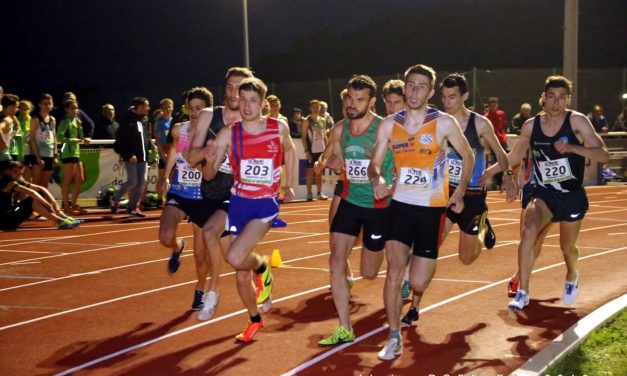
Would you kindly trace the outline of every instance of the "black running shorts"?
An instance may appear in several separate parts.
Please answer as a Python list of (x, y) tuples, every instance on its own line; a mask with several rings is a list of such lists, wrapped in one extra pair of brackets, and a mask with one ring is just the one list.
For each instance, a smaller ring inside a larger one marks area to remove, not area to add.
[(367, 208), (355, 205), (343, 199), (341, 199), (335, 216), (332, 223), (330, 231), (354, 236), (358, 235), (363, 226), (362, 238), (364, 247), (371, 251), (377, 252), (383, 250), (385, 245), (388, 219), (389, 208)]
[(439, 248), (442, 242), (442, 235), (446, 216), (445, 214), (446, 208), (442, 207), (427, 207), (408, 204), (392, 200), (390, 207), (390, 218), (388, 232), (388, 240), (396, 240), (410, 247), (414, 256), (422, 257), (432, 259), (437, 259)]

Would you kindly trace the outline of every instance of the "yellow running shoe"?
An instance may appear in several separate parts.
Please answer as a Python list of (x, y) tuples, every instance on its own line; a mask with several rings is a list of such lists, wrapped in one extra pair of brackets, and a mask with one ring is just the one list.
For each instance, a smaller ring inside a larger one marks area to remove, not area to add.
[(257, 291), (256, 289), (257, 303), (262, 304), (270, 297), (272, 290), (273, 284), (273, 280), (271, 270), (271, 265), (267, 261), (266, 257), (264, 257), (264, 264), (266, 265), (266, 269), (262, 274), (256, 275), (256, 279)]
[(322, 340), (318, 342), (319, 346), (331, 346), (347, 342), (352, 342), (355, 340), (355, 336), (353, 330), (348, 331), (343, 325), (339, 325), (333, 332), (331, 336)]

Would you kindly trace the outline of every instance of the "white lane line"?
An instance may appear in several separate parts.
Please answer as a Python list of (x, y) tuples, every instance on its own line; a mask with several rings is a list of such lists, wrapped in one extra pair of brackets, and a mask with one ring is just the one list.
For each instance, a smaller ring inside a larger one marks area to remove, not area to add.
[[(198, 328), (216, 322), (248, 312), (244, 309), (201, 323), (160, 336), (152, 339), (93, 360), (56, 374), (55, 376), (68, 375), (135, 350)], [(327, 358), (344, 349), (379, 333), (387, 328), (386, 324), (367, 333), (356, 338), (354, 342), (348, 343), (335, 347), (331, 350), (323, 353), (318, 356), (283, 374), (282, 376), (293, 375)], [(473, 294), (495, 286), (509, 282), (510, 277), (452, 297), (422, 309), (421, 312), (426, 312)], [(329, 285), (319, 287), (274, 300), (272, 301), (276, 303), (288, 300), (311, 293), (328, 289)], [(547, 270), (565, 264), (562, 262), (534, 270), (533, 273)], [(627, 248), (624, 247), (613, 250), (580, 258), (585, 259), (602, 255), (607, 253), (616, 252)]]
[[(312, 359), (282, 374), (282, 376), (292, 376), (329, 357), (372, 336), (381, 332), (387, 328), (387, 324), (384, 325), (373, 330), (355, 339), (355, 341), (341, 345), (323, 353)], [(508, 283), (511, 277), (471, 290), (444, 300), (420, 310), (420, 313), (426, 312), (473, 294), (477, 293), (501, 284)], [(627, 249), (627, 247), (623, 247), (587, 256), (582, 257), (578, 260), (582, 260), (624, 250)], [(532, 273), (536, 273), (548, 270), (565, 264), (564, 262), (560, 262), (537, 269), (532, 271)]]
[(306, 267), (300, 267), (285, 265), (281, 266), (281, 269), (290, 269), (309, 270), (313, 270), (318, 271), (329, 272), (329, 270), (328, 268), (324, 268)]
[(4, 305), (0, 305), (0, 310), (2, 310), (6, 311), (12, 309), (26, 309), (47, 310), (63, 310), (68, 308), (54, 307), (47, 307), (27, 306), (18, 306)]
[(13, 275), (6, 275), (2, 274), (1, 276), (0, 274), (0, 278), (7, 279), (32, 279), (49, 280), (57, 278), (55, 277), (49, 277), (33, 276)]
[(453, 279), (439, 278), (433, 278), (434, 281), (451, 282), (471, 283), (488, 284), (494, 283), (491, 281), (469, 280)]
[(607, 234), (611, 236), (622, 235), (627, 235), (627, 232), (620, 232), (618, 233), (609, 233)]
[(44, 254), (66, 254), (63, 252), (55, 252), (37, 251), (17, 250), (4, 249), (0, 249), (0, 252), (17, 253), (25, 253)]
[(37, 243), (48, 244), (64, 245), (73, 246), (98, 246), (98, 247), (111, 245), (110, 244), (94, 243), (81, 243), (71, 242), (51, 241), (40, 241)]

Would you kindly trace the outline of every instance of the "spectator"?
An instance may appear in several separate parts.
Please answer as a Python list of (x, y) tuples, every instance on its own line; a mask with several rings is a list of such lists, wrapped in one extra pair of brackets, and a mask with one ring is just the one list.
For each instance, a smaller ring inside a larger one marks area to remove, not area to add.
[(530, 118), (532, 108), (529, 103), (523, 103), (520, 108), (520, 112), (515, 115), (514, 116), (511, 121), (510, 126), (507, 133), (513, 134), (520, 135), (521, 128), (525, 121)]
[[(64, 102), (63, 106), (66, 112), (65, 117), (60, 121), (57, 132), (58, 141), (62, 144), (61, 149), (61, 161), (63, 165), (63, 176), (62, 189), (63, 211), (71, 213), (80, 214), (82, 211), (78, 204), (78, 200), (81, 186), (84, 181), (84, 176), (83, 167), (80, 158), (80, 145), (85, 139), (82, 127), (82, 123), (78, 117), (78, 102), (72, 99), (70, 99)], [(73, 185), (72, 194), (72, 200), (69, 199), (69, 193), (70, 185)]]
[(302, 124), (304, 120), (303, 115), (303, 111), (299, 108), (295, 107), (292, 112), (291, 117), (288, 121), (290, 132), (291, 137), (296, 138), (300, 138), (302, 130)]
[(127, 175), (127, 179), (116, 193), (111, 206), (111, 212), (116, 214), (119, 210), (120, 198), (130, 190), (127, 211), (132, 216), (141, 217), (145, 217), (139, 206), (139, 201), (143, 193), (146, 179), (147, 167), (147, 159), (150, 147), (150, 141), (147, 116), (149, 112), (150, 108), (148, 99), (144, 97), (137, 97), (133, 99), (133, 105), (128, 109), (126, 120), (122, 126), (118, 129), (114, 146), (114, 151), (120, 155), (120, 163), (124, 165)]
[(315, 178), (317, 189), (317, 198), (320, 200), (325, 200), (329, 198), (322, 193), (322, 174), (315, 173), (313, 166), (325, 149), (327, 141), (326, 130), (327, 130), (325, 121), (320, 115), (320, 101), (316, 99), (312, 99), (309, 103), (310, 115), (303, 121), (302, 130), (302, 143), (308, 163), (306, 174), (307, 200), (313, 201), (312, 186)]
[(627, 106), (625, 106), (623, 110), (618, 116), (614, 124), (614, 126), (612, 130), (616, 132), (627, 131)]
[[(84, 132), (84, 143), (89, 144), (94, 134), (95, 126), (94, 122), (83, 110), (79, 109), (77, 118), (79, 119), (82, 125)], [(62, 99), (62, 105), (68, 100), (72, 100), (78, 103), (76, 95), (72, 92), (65, 92)], [(53, 114), (56, 119), (63, 119), (65, 116), (65, 108), (58, 108), (53, 110)]]
[(32, 120), (29, 134), (30, 146), (30, 150), (34, 159), (32, 166), (32, 182), (41, 186), (47, 188), (52, 174), (57, 154), (56, 143), (56, 120), (50, 113), (53, 107), (53, 97), (49, 94), (43, 94), (40, 98), (38, 105), (39, 108)]
[(0, 176), (0, 230), (14, 230), (31, 216), (34, 210), (38, 213), (57, 224), (59, 229), (69, 229), (80, 225), (82, 221), (76, 220), (62, 212), (55, 200), (48, 190), (35, 184), (31, 184), (23, 180), (22, 175), (25, 166), (19, 161), (11, 161), (5, 171)]
[(489, 119), (493, 126), (499, 142), (505, 151), (508, 152), (506, 131), (507, 125), (507, 120), (506, 113), (502, 110), (499, 109), (499, 101), (497, 97), (490, 97), (488, 100), (488, 105), (487, 109), (483, 114)]
[(323, 118), (326, 124), (326, 129), (329, 130), (332, 128), (335, 123), (333, 118), (329, 112), (327, 112), (328, 108), (328, 104), (324, 101), (320, 101), (320, 117)]
[(285, 121), (287, 124), (288, 122), (288, 118), (280, 113), (281, 107), (281, 102), (279, 98), (275, 95), (269, 95), (266, 100), (269, 104), (270, 110), (269, 115), (270, 117)]
[(0, 172), (1, 172), (8, 167), (11, 160), (10, 151), (10, 146), (17, 130), (19, 126), (19, 122), (16, 115), (18, 109), (19, 97), (11, 94), (6, 94), (0, 99), (0, 103), (2, 107), (2, 114), (0, 118)]
[(167, 157), (170, 151), (171, 142), (170, 131), (173, 119), (172, 116), (174, 105), (173, 99), (165, 98), (160, 101), (160, 108), (162, 115), (155, 120), (155, 125), (153, 137), (156, 141), (156, 146), (158, 153), (158, 171), (157, 192), (159, 199), (159, 207), (162, 204), (165, 197), (165, 192), (163, 190), (163, 183), (165, 179), (165, 170)]
[(609, 130), (609, 124), (603, 113), (603, 109), (601, 105), (595, 104), (593, 107), (592, 112), (587, 115), (593, 126), (596, 132), (600, 134), (603, 133), (607, 133)]
[(119, 123), (115, 120), (115, 107), (111, 104), (107, 103), (101, 107), (101, 114), (94, 133), (94, 138), (101, 140), (111, 140), (115, 139), (115, 135), (119, 127)]
[(29, 100), (20, 100), (19, 104), (17, 117), (19, 122), (19, 126), (16, 132), (11, 145), (11, 156), (13, 160), (24, 161), (24, 146), (27, 141), (27, 134), (30, 132), (31, 116), (33, 105)]

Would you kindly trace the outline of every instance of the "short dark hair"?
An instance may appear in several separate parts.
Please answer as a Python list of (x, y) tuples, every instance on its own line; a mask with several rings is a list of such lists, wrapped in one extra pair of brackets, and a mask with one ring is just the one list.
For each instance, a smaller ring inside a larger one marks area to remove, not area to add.
[(370, 76), (361, 74), (363, 75), (355, 75), (348, 81), (347, 88), (351, 88), (355, 90), (360, 90), (369, 89), (369, 97), (372, 98), (376, 95), (377, 87), (376, 83), (374, 81)]
[(0, 104), (1, 103), (3, 107), (7, 107), (13, 105), (17, 105), (19, 101), (20, 100), (18, 96), (14, 94), (4, 94), (2, 97)]
[(78, 102), (72, 99), (68, 99), (63, 102), (63, 108), (67, 110), (71, 105), (76, 105), (78, 108)]
[(40, 95), (38, 103), (40, 103), (45, 100), (49, 100), (53, 101), (53, 98), (51, 94), (47, 93), (44, 93)]
[(205, 87), (194, 87), (187, 91), (186, 96), (187, 103), (193, 99), (200, 99), (204, 101), (207, 107), (213, 107), (213, 94)]
[(249, 77), (244, 79), (240, 84), (239, 91), (253, 91), (257, 93), (262, 98), (260, 99), (264, 99), (267, 92), (267, 87), (263, 81), (257, 78), (253, 77)]
[(440, 91), (443, 87), (450, 88), (458, 87), (461, 95), (463, 95), (468, 92), (468, 84), (466, 78), (462, 74), (458, 73), (453, 73), (445, 77), (440, 84)]
[(392, 79), (387, 81), (384, 85), (382, 89), (382, 96), (385, 97), (389, 94), (391, 93), (396, 94), (400, 96), (404, 96), (403, 92), (404, 86), (404, 82), (401, 80), (396, 79)]
[(246, 67), (232, 67), (227, 70), (227, 72), (225, 78), (225, 80), (227, 80), (231, 77), (236, 76), (245, 78), (249, 78), (254, 77), (253, 71)]
[(406, 82), (408, 78), (411, 74), (420, 74), (426, 76), (429, 80), (430, 88), (433, 89), (435, 85), (436, 75), (435, 70), (428, 66), (421, 64), (416, 65), (412, 66), (407, 69), (404, 74), (404, 81)]
[(568, 94), (570, 95), (572, 91), (572, 81), (563, 76), (558, 75), (554, 75), (548, 77), (545, 82), (544, 91), (545, 92), (550, 88), (565, 88)]
[(148, 102), (148, 99), (145, 97), (138, 96), (138, 97), (133, 98), (132, 103), (133, 107), (137, 108), (139, 106), (144, 104)]

